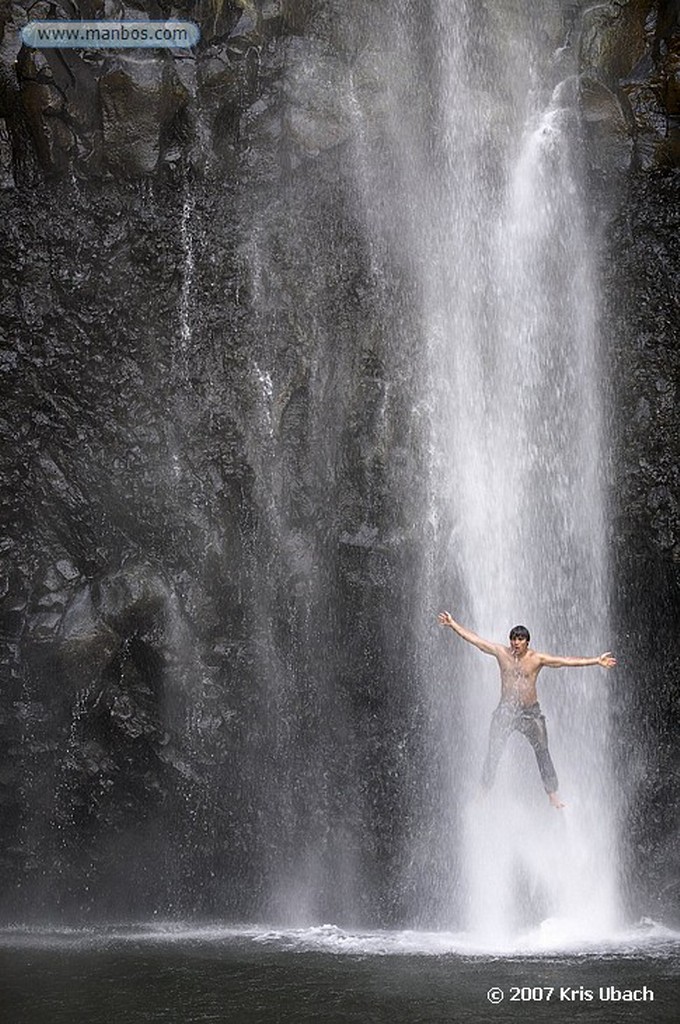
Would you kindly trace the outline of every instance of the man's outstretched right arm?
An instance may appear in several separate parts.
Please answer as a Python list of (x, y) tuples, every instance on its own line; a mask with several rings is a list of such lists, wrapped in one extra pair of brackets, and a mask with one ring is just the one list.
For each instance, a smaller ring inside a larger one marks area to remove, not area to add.
[(480, 637), (476, 634), (457, 623), (448, 612), (441, 612), (438, 617), (439, 624), (450, 628), (465, 640), (476, 647), (483, 652), (491, 655), (496, 656), (501, 645), (491, 642)]

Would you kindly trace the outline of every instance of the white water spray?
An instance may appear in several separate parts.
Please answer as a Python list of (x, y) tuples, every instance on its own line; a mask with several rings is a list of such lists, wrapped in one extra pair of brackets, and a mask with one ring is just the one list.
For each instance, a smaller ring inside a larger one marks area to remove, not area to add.
[[(433, 424), (433, 500), (441, 520), (452, 523), (449, 537), (441, 536), (454, 615), (482, 635), (503, 642), (512, 624), (526, 623), (532, 631), (532, 647), (558, 654), (596, 655), (608, 647), (607, 570), (605, 553), (601, 391), (597, 349), (597, 287), (573, 141), (575, 116), (569, 83), (544, 96), (531, 42), (517, 28), (499, 77), (514, 85), (500, 121), (491, 125), (492, 85), (469, 60), (472, 52), (483, 66), (484, 43), (473, 37), (466, 13), (454, 18), (442, 7), (440, 214), (437, 257), (427, 277), (427, 302), (436, 406)], [(553, 933), (586, 938), (606, 936), (617, 923), (615, 803), (607, 758), (606, 680), (601, 668), (543, 670), (538, 690), (567, 809), (558, 814), (547, 803), (529, 744), (515, 735), (508, 744), (495, 788), (485, 800), (475, 796), (498, 686), (496, 663), (455, 640), (449, 658), (462, 668), (454, 685), (464, 687), (469, 765), (462, 815), (465, 913), (469, 929), (491, 944), (505, 945), (524, 930), (542, 925)]]
[[(384, 353), (376, 325), (360, 341), (380, 366), (375, 378), (386, 390), (373, 408), (373, 448), (390, 452), (381, 471), (392, 484), (395, 501), (408, 508), (405, 488), (417, 481), (422, 499), (412, 522), (404, 515), (393, 538), (380, 537), (367, 502), (362, 525), (346, 535), (423, 547), (421, 580), (404, 578), (412, 612), (408, 622), (385, 621), (385, 638), (410, 627), (417, 636), (417, 699), (418, 763), (398, 799), (422, 803), (407, 851), (394, 872), (404, 904), (418, 926), (468, 928), (470, 942), (515, 949), (533, 929), (549, 935), (607, 937), (616, 924), (616, 857), (607, 746), (606, 679), (601, 669), (543, 671), (540, 692), (567, 811), (550, 809), (528, 744), (511, 737), (494, 791), (483, 805), (476, 802), (491, 713), (500, 692), (496, 665), (452, 636), (435, 633), (434, 618), (442, 604), (481, 634), (502, 641), (513, 624), (526, 622), (539, 649), (566, 654), (598, 654), (609, 645), (601, 445), (602, 424), (595, 274), (573, 138), (578, 133), (574, 90), (567, 79), (551, 96), (548, 46), (540, 41), (548, 17), (554, 43), (561, 21), (557, 2), (533, 26), (523, 4), (385, 2), (367, 6), (360, 33), (346, 11), (335, 31), (347, 46), (336, 54), (315, 45), (289, 54), (290, 124), (305, 124), (325, 148), (330, 121), (337, 144), (324, 150), (324, 174), (336, 169), (354, 227), (363, 232), (363, 274), (357, 290), (390, 330)], [(326, 420), (326, 384), (351, 379), (343, 362), (357, 359), (362, 345), (342, 337), (333, 309), (338, 284), (334, 233), (330, 232), (311, 264), (299, 263), (301, 211), (292, 188), (282, 194), (286, 233), (258, 214), (244, 250), (262, 337), (277, 339), (278, 361), (252, 363), (261, 432), (252, 443), (258, 481), (268, 480), (263, 501), (280, 563), (302, 584), (289, 609), (302, 641), (289, 663), (266, 641), (271, 702), (278, 723), (306, 690), (301, 680), (322, 665), (324, 722), (333, 722), (334, 737), (315, 733), (309, 785), (294, 780), (299, 754), (283, 732), (277, 757), (293, 781), (276, 774), (278, 804), (295, 823), (294, 791), (305, 792), (325, 831), (308, 841), (296, 822), (289, 832), (296, 841), (293, 871), (277, 860), (271, 905), (313, 918), (325, 886), (348, 894), (343, 903), (351, 916), (357, 888), (376, 889), (345, 837), (346, 822), (361, 820), (363, 795), (330, 812), (323, 765), (341, 734), (344, 760), (358, 749), (364, 771), (363, 735), (329, 665), (310, 609), (320, 607), (314, 537), (293, 524), (300, 465), (272, 457), (285, 450), (284, 408), (306, 426), (309, 452), (322, 452), (321, 478), (356, 427), (342, 400)], [(315, 347), (308, 365), (291, 374), (278, 341), (283, 325), (297, 326), (299, 316)], [(300, 267), (313, 304), (281, 319), (277, 303), (290, 267)], [(268, 585), (257, 607), (267, 628), (279, 597)], [(341, 826), (332, 852), (326, 822)], [(324, 117), (309, 98), (325, 95)], [(304, 383), (304, 405), (289, 401)], [(403, 409), (390, 404), (393, 393), (403, 395)], [(344, 777), (336, 792), (351, 792)]]

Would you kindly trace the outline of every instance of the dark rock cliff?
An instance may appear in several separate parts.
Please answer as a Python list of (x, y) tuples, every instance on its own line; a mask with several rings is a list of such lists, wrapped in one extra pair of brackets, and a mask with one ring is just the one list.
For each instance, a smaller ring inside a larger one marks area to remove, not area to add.
[(626, 868), (630, 893), (637, 893), (636, 909), (660, 915), (670, 912), (676, 921), (680, 910), (680, 867), (675, 817), (680, 797), (677, 740), (679, 725), (680, 636), (678, 629), (680, 558), (680, 429), (677, 392), (680, 381), (680, 93), (680, 4), (640, 2), (594, 6), (585, 16), (581, 47), (584, 113), (589, 145), (593, 203), (603, 221), (603, 330), (607, 346), (607, 373), (610, 380), (612, 517), (611, 526), (612, 579), (617, 623), (617, 646), (625, 671), (621, 673), (614, 720), (618, 758), (629, 799), (627, 811), (630, 856)]
[[(285, 912), (269, 905), (265, 881), (275, 856), (292, 880), (315, 867), (303, 851), (322, 848), (331, 875), (341, 846), (359, 860), (373, 896), (339, 891), (317, 910), (333, 914), (346, 901), (389, 923), (411, 912), (390, 885), (400, 868), (401, 842), (429, 799), (418, 788), (423, 751), (411, 686), (415, 652), (402, 623), (413, 613), (403, 586), (423, 551), (414, 486), (421, 458), (414, 429), (409, 276), (388, 252), (369, 252), (338, 167), (352, 129), (342, 97), (347, 65), (380, 111), (380, 86), (361, 41), (379, 6), (330, 0), (108, 4), (32, 5), (31, 18), (186, 17), (201, 25), (196, 51), (28, 51), (17, 36), (29, 6), (2, 2), (0, 112), (3, 412), (2, 671), (0, 782), (4, 914), (91, 912), (103, 916), (164, 912)], [(553, 41), (579, 50), (581, 99), (594, 206), (602, 221), (603, 326), (611, 362), (612, 558), (622, 682), (616, 711), (621, 769), (634, 774), (628, 865), (639, 909), (680, 905), (674, 813), (680, 800), (676, 749), (680, 655), (677, 628), (679, 562), (677, 368), (680, 193), (680, 20), (676, 3), (633, 0), (627, 3), (564, 4)], [(332, 734), (331, 720), (351, 722), (354, 739)], [(296, 751), (283, 779), (278, 751)], [(274, 697), (262, 689), (262, 677), (280, 681)], [(321, 316), (310, 296), (323, 293), (328, 308)], [(318, 762), (319, 736), (330, 755)]]

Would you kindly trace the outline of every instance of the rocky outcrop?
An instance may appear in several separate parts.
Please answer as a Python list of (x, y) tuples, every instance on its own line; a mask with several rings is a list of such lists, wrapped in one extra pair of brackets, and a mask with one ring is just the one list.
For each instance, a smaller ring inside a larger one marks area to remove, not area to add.
[(626, 3), (588, 3), (582, 6), (574, 27), (579, 55), (582, 106), (589, 141), (588, 156), (590, 163), (604, 171), (680, 167), (680, 28), (677, 6), (673, 1), (656, 3), (645, 0), (630, 0)]
[[(317, 5), (275, 0), (212, 3), (208, 0), (193, 0), (171, 12), (152, 3), (134, 9), (124, 4), (84, 4), (68, 10), (52, 5), (24, 7), (4, 1), (1, 116), (4, 120), (4, 160), (7, 181), (19, 184), (45, 176), (70, 175), (90, 180), (147, 176), (233, 171), (237, 155), (251, 146), (255, 134), (276, 147), (284, 132), (305, 151), (318, 152), (347, 138), (341, 97), (335, 92), (343, 73), (341, 62), (327, 54), (314, 81), (308, 51), (317, 44), (303, 36), (306, 25), (313, 20)], [(168, 16), (193, 20), (200, 28), (201, 38), (196, 48), (184, 50), (33, 50), (21, 45), (19, 31), (29, 18), (63, 19), (68, 18), (158, 20)], [(282, 112), (284, 95), (287, 100), (285, 118)], [(289, 71), (283, 84), (284, 64)]]

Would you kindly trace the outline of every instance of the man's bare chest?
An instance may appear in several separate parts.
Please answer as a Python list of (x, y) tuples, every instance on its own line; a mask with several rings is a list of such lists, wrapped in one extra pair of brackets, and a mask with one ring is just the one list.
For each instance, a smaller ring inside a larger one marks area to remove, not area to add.
[(518, 684), (531, 684), (535, 681), (540, 665), (533, 659), (526, 658), (517, 659), (510, 656), (502, 659), (501, 664), (501, 672), (503, 677)]

